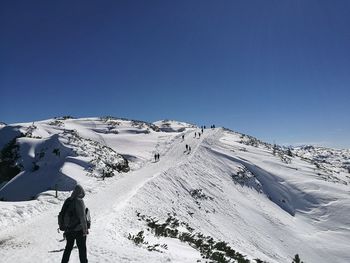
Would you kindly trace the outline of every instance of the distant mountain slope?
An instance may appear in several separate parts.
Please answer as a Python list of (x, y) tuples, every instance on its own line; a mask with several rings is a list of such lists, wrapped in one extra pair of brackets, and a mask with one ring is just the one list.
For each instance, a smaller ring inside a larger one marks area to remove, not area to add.
[(309, 145), (310, 146), (305, 146), (295, 147), (292, 149), (294, 154), (312, 162), (319, 168), (321, 167), (325, 170), (331, 170), (334, 172), (339, 172), (344, 170), (344, 169), (350, 172), (350, 149), (343, 149), (341, 150), (322, 147), (318, 147)]

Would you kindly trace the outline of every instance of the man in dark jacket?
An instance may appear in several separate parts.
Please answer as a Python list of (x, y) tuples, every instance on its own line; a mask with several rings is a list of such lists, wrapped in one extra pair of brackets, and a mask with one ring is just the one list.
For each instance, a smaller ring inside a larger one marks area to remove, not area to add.
[(87, 263), (86, 239), (88, 232), (87, 222), (85, 212), (85, 205), (83, 199), (85, 195), (85, 192), (81, 185), (77, 184), (73, 192), (72, 193), (70, 198), (72, 202), (70, 207), (74, 210), (73, 213), (74, 217), (76, 217), (72, 222), (76, 221), (78, 223), (71, 223), (73, 224), (64, 234), (67, 241), (64, 253), (62, 259), (61, 263), (65, 263), (69, 262), (70, 255), (74, 245), (75, 239), (79, 250), (79, 257), (81, 263)]

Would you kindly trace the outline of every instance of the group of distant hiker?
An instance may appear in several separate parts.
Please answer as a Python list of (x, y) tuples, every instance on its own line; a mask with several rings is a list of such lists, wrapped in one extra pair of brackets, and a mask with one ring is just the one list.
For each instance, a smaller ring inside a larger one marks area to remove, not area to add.
[(198, 138), (200, 138), (200, 137), (203, 132), (202, 133), (200, 132), (196, 133), (198, 132), (195, 132), (194, 137), (195, 138), (196, 138), (198, 133)]
[[(206, 126), (204, 125), (205, 126), (201, 126), (202, 134), (203, 132), (203, 130), (206, 129)], [(211, 129), (214, 129), (215, 127), (214, 123), (213, 125), (210, 126)]]
[[(70, 255), (72, 250), (74, 246), (74, 242), (76, 242), (79, 252), (79, 258), (81, 263), (88, 263), (87, 257), (86, 240), (89, 233), (91, 222), (90, 213), (83, 200), (85, 192), (81, 185), (77, 184), (74, 189), (70, 197), (66, 199), (58, 216), (59, 230), (64, 231), (63, 235), (67, 242), (64, 251), (61, 263), (65, 263), (69, 262)], [(205, 126), (201, 126), (201, 132), (196, 131), (194, 134), (194, 138), (197, 138), (198, 133), (198, 140), (204, 132)], [(187, 154), (191, 153), (191, 146), (188, 144), (185, 145)], [(154, 158), (155, 162), (159, 161), (160, 157), (160, 153), (155, 153)], [(182, 134), (182, 141), (186, 140), (185, 139), (185, 134)], [(211, 129), (215, 129), (215, 125), (211, 125)]]
[(159, 153), (155, 153), (154, 156), (155, 162), (159, 161), (160, 157), (160, 154)]
[[(204, 133), (204, 129), (206, 129), (206, 126), (205, 125), (200, 127), (200, 131), (196, 131), (194, 134), (194, 138), (196, 138), (200, 139), (201, 135)], [(186, 148), (185, 153), (188, 153), (188, 155), (191, 151), (191, 146), (187, 144), (185, 146)], [(184, 141), (185, 137), (184, 133), (182, 136), (182, 141)], [(215, 128), (215, 125), (212, 125), (211, 128)], [(197, 136), (198, 134), (198, 138)]]

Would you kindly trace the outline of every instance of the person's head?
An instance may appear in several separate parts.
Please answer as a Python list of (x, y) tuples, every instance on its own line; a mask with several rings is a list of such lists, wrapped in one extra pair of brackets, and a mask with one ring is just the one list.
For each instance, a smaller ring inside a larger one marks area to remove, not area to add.
[(80, 184), (77, 184), (75, 187), (71, 196), (73, 198), (84, 198), (85, 194), (85, 192), (83, 188)]

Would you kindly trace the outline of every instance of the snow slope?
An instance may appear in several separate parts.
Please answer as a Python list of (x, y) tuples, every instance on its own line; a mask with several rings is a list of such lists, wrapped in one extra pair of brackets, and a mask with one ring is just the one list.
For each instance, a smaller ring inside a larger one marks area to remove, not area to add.
[[(298, 253), (304, 262), (350, 262), (350, 252), (347, 248), (350, 240), (350, 227), (347, 217), (350, 211), (349, 190), (349, 174), (346, 169), (330, 160), (326, 170), (318, 166), (299, 152), (298, 156), (289, 157), (282, 151), (274, 152), (273, 147), (247, 136), (224, 129), (206, 129), (200, 138), (193, 136), (201, 130), (192, 125), (173, 121), (162, 121), (152, 124), (112, 118), (87, 118), (83, 119), (59, 119), (36, 122), (32, 124), (14, 124), (12, 130), (6, 126), (0, 130), (0, 136), (4, 129), (14, 137), (18, 130), (24, 133), (30, 131), (31, 136), (17, 139), (24, 171), (1, 189), (0, 193), (10, 199), (12, 193), (20, 196), (25, 187), (39, 191), (35, 200), (18, 202), (0, 202), (0, 262), (32, 262), (33, 257), (38, 262), (60, 262), (64, 246), (61, 234), (57, 233), (57, 215), (63, 202), (76, 182), (80, 182), (87, 190), (85, 202), (92, 212), (92, 228), (88, 237), (88, 262), (205, 262), (197, 248), (175, 238), (156, 236), (139, 214), (165, 222), (171, 215), (192, 227), (195, 232), (226, 242), (252, 262), (257, 258), (269, 262), (291, 262), (294, 255)], [(117, 163), (127, 159), (131, 168), (129, 172), (113, 171), (113, 176), (102, 180), (101, 175), (112, 156)], [(36, 187), (42, 178), (50, 184), (59, 182), (60, 188), (56, 199), (52, 189), (42, 191)], [(127, 236), (136, 234), (143, 230), (146, 244), (137, 246)], [(40, 169), (33, 172), (30, 165), (42, 148), (49, 149), (38, 162)], [(73, 251), (70, 262), (79, 262), (77, 251)], [(149, 251), (146, 246), (158, 244), (158, 251)], [(21, 179), (25, 174), (32, 175), (40, 172), (36, 178)], [(154, 162), (153, 154), (160, 152), (160, 162)], [(347, 161), (348, 155), (339, 155), (341, 164)], [(52, 149), (60, 148), (60, 157), (52, 153)], [(71, 139), (73, 129), (80, 140)], [(186, 151), (185, 144), (191, 145), (191, 152)], [(181, 224), (177, 230), (187, 232)], [(50, 171), (56, 172), (60, 181), (53, 175)], [(105, 153), (95, 157), (96, 151)], [(97, 158), (102, 164), (92, 163)], [(9, 186), (13, 187), (11, 191), (5, 192)]]

